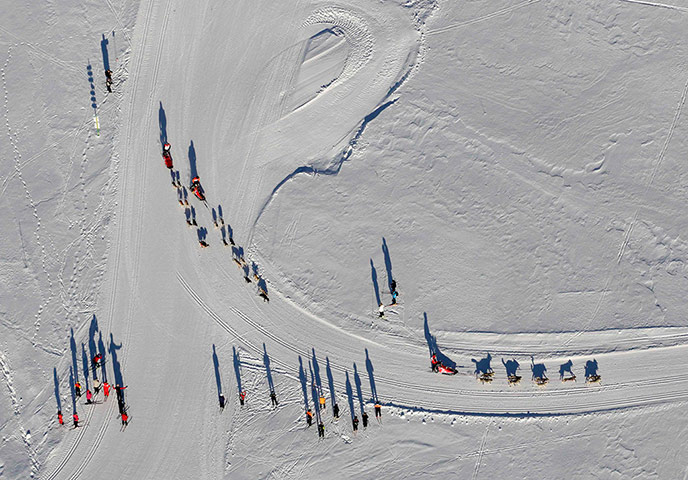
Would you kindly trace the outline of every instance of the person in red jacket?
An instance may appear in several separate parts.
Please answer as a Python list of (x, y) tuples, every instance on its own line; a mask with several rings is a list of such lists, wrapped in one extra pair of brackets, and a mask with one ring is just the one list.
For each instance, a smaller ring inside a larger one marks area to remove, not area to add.
[(246, 391), (241, 391), (240, 394), (240, 403), (243, 407), (245, 399), (246, 395)]
[(103, 388), (105, 399), (107, 399), (109, 395), (110, 390), (110, 386), (108, 382), (104, 382), (103, 384)]
[(79, 426), (78, 424), (79, 422), (79, 418), (77, 412), (74, 412), (73, 416), (73, 420), (74, 426), (75, 428)]
[(124, 413), (121, 414), (121, 418), (122, 426), (127, 426), (128, 424), (128, 416), (125, 411)]
[(170, 169), (174, 168), (173, 167), (173, 164), (170, 149), (171, 149), (171, 145), (169, 143), (165, 143), (163, 147), (163, 153), (162, 153), (166, 167)]
[(58, 410), (57, 414), (59, 423), (60, 425), (64, 425), (63, 418), (63, 416), (61, 410)]
[(92, 393), (90, 389), (87, 389), (86, 397), (87, 399), (86, 403), (89, 404), (93, 403), (92, 402)]

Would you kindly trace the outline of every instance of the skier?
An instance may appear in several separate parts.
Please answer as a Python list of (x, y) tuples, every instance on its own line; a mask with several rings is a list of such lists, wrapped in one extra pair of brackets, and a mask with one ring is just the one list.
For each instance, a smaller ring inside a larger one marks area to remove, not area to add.
[(103, 384), (103, 388), (105, 399), (107, 399), (109, 395), (110, 387), (110, 386), (108, 382), (104, 382)]
[(122, 426), (127, 426), (128, 424), (128, 416), (125, 411), (124, 413), (121, 414), (121, 418)]
[(321, 395), (319, 398), (319, 401), (320, 407), (323, 411), (326, 407), (326, 399), (325, 397)]
[(353, 430), (354, 432), (357, 431), (358, 427), (359, 421), (357, 416), (354, 416), (354, 418), (352, 421), (353, 426)]
[(319, 437), (320, 437), (324, 438), (325, 434), (324, 424), (322, 422), (318, 424), (318, 431)]
[(101, 358), (102, 360), (102, 355), (98, 354), (92, 358), (92, 365), (95, 372), (96, 368), (100, 366)]
[(309, 427), (312, 425), (313, 415), (310, 409), (308, 409), (306, 413), (307, 421), (307, 423)]
[(86, 396), (86, 402), (87, 404), (91, 404), (92, 402), (92, 394), (90, 389), (87, 389)]
[(106, 69), (105, 71), (106, 81), (106, 86), (108, 90), (108, 92), (112, 93), (111, 85), (112, 87), (112, 72), (110, 69)]
[(203, 189), (200, 183), (200, 180), (198, 176), (197, 176), (192, 179), (192, 183), (191, 184), (190, 189), (201, 201), (205, 201), (206, 200)]
[(368, 416), (367, 412), (364, 411), (362, 415), (362, 419), (363, 427), (366, 428), (367, 428), (368, 422)]
[(74, 428), (78, 427), (79, 419), (77, 412), (74, 412), (73, 417)]
[(338, 404), (335, 403), (333, 406), (333, 414), (334, 418), (338, 419), (339, 417), (339, 409)]
[(437, 359), (436, 355), (437, 354), (433, 353), (431, 359), (431, 365), (432, 371), (436, 373), (438, 372), (439, 362)]
[(384, 307), (383, 303), (379, 303), (379, 310), (378, 308), (379, 316), (380, 318), (384, 318)]
[(63, 416), (61, 410), (58, 410), (57, 414), (59, 423), (60, 425), (64, 425), (63, 418)]
[(278, 405), (277, 397), (276, 399), (276, 394), (274, 390), (271, 390), (270, 396), (273, 407)]
[(171, 154), (170, 152), (171, 146), (169, 143), (165, 143), (163, 147), (163, 153), (162, 153), (166, 167), (169, 169), (173, 169), (173, 164)]
[(75, 391), (76, 396), (79, 397), (81, 396), (81, 387), (80, 382), (76, 381), (74, 385)]
[(219, 403), (221, 411), (224, 409), (225, 405), (225, 398), (223, 394), (221, 392), (219, 395)]
[(246, 395), (246, 391), (241, 391), (239, 395), (240, 395), (240, 403), (242, 407), (244, 404), (245, 399)]
[(209, 245), (205, 240), (201, 239), (200, 238), (199, 243), (202, 249), (203, 248), (207, 248)]
[(118, 383), (115, 387), (116, 392), (118, 400), (119, 401), (124, 402), (124, 397), (123, 390), (127, 388), (127, 386), (122, 387)]
[(102, 384), (100, 380), (96, 377), (93, 381), (94, 394), (98, 394), (101, 388)]
[(381, 419), (381, 406), (380, 404), (376, 402), (375, 407), (375, 415), (377, 419)]

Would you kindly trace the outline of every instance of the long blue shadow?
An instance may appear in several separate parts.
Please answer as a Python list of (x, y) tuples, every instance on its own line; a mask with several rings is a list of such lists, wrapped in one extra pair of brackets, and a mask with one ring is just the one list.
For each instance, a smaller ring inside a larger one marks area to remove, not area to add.
[(84, 377), (85, 385), (84, 384), (86, 390), (90, 389), (89, 382), (89, 376), (90, 378), (89, 372), (90, 364), (86, 353), (85, 346), (82, 342), (81, 344), (82, 348), (82, 355), (83, 373)]
[[(78, 375), (77, 352), (76, 343), (75, 341), (73, 329), (71, 329), (70, 346), (72, 357), (72, 372)], [(78, 382), (78, 376), (73, 380)]]
[(436, 355), (438, 360), (444, 365), (456, 368), (456, 363), (451, 359), (442, 353), (438, 345), (435, 337), (430, 332), (427, 315), (424, 311), (424, 330), (425, 338), (429, 349), (430, 357), (434, 354)]
[(354, 415), (354, 411), (355, 411), (354, 407), (353, 394), (352, 386), (349, 377), (348, 371), (346, 371), (346, 381), (345, 383), (346, 387), (346, 391), (350, 412), (350, 414), (353, 421)]
[(274, 386), (270, 365), (270, 359), (267, 353), (265, 343), (263, 343), (264, 351), (263, 360), (266, 371), (266, 374), (270, 391), (273, 392), (274, 390)]
[(309, 410), (309, 403), (307, 391), (307, 379), (306, 374), (303, 367), (303, 362), (301, 356), (299, 356), (299, 377), (302, 389), (304, 399), (304, 403), (305, 411)]
[(387, 278), (388, 286), (391, 292), (391, 283), (393, 279), (392, 268), (391, 258), (388, 246), (384, 237), (382, 239), (382, 249), (384, 256), (385, 265), (387, 274)]
[(104, 71), (105, 70), (110, 70), (109, 55), (107, 46), (109, 42), (109, 41), (105, 36), (105, 34), (102, 34), (102, 39), (100, 43), (101, 47), (103, 62)]
[[(96, 343), (95, 339), (96, 331), (98, 331), (98, 325), (96, 315), (94, 314), (91, 321), (89, 328), (88, 344), (89, 348), (89, 358), (92, 359), (96, 356), (97, 352)], [(93, 374), (94, 378), (97, 376), (97, 372), (94, 368)]]
[(360, 409), (362, 414), (364, 410), (364, 403), (362, 391), (362, 386), (359, 374), (358, 373), (356, 364), (354, 362), (353, 366), (354, 370), (354, 380), (356, 387), (357, 393), (357, 397), (359, 401)]
[(218, 357), (216, 353), (216, 348), (214, 343), (212, 347), (213, 349), (213, 360), (215, 375), (218, 397), (222, 394), (222, 386), (219, 367), (219, 362)]
[(75, 414), (77, 410), (76, 407), (76, 394), (74, 385), (76, 381), (76, 380), (74, 376), (74, 371), (72, 367), (70, 367), (70, 383), (69, 381), (72, 401), (72, 405), (73, 411)]
[(242, 388), (241, 373), (241, 369), (240, 358), (238, 353), (235, 347), (233, 347), (233, 364), (237, 381), (237, 387), (240, 394), (243, 390)]
[(57, 405), (57, 409), (60, 410), (62, 409), (61, 404), (60, 392), (59, 383), (57, 372), (55, 366), (54, 369), (54, 391)]
[(380, 296), (377, 273), (372, 259), (370, 259), (371, 272), (371, 276), (376, 298), (376, 305), (379, 305), (381, 303)]
[(333, 377), (330, 365), (329, 359), (330, 358), (326, 357), (326, 371), (331, 397), (331, 403), (333, 406), (337, 403), (336, 400), (335, 390)]
[(167, 138), (167, 126), (166, 113), (164, 109), (161, 100), (159, 106), (159, 118), (160, 140), (161, 146), (164, 146), (168, 142)]
[(198, 176), (197, 167), (197, 158), (194, 144), (192, 139), (190, 143), (188, 150), (188, 156), (190, 168), (190, 173), (191, 179)]
[(319, 365), (316, 356), (314, 348), (312, 348), (312, 355), (313, 367), (315, 375), (315, 381), (317, 385), (319, 390), (322, 390), (322, 385), (321, 381)]
[(366, 367), (369, 378), (369, 381), (371, 389), (371, 393), (373, 401), (377, 403), (378, 398), (374, 376), (374, 368), (372, 362), (369, 357), (369, 354), (367, 348), (365, 349), (366, 355)]
[(117, 351), (122, 348), (121, 342), (119, 345), (115, 344), (112, 333), (110, 333), (110, 340), (109, 347), (110, 357), (112, 362), (114, 374), (115, 382), (117, 385), (124, 386), (123, 378), (122, 374), (121, 367), (118, 357)]
[(103, 382), (107, 382), (107, 376), (105, 352), (106, 352), (103, 340), (102, 339), (102, 332), (99, 331), (98, 347), (98, 351), (103, 355), (103, 360), (101, 363), (101, 372), (102, 380)]

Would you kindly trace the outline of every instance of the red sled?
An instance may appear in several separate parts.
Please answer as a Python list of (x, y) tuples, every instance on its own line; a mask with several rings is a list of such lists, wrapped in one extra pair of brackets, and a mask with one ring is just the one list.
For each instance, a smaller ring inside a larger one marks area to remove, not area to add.
[(171, 147), (170, 143), (165, 143), (163, 147), (163, 151), (162, 156), (163, 154), (164, 162), (165, 164), (168, 169), (172, 169), (173, 167), (172, 159), (170, 151)]
[(441, 364), (439, 364), (438, 367), (438, 372), (442, 374), (449, 375), (453, 375), (457, 374), (457, 370), (455, 368)]

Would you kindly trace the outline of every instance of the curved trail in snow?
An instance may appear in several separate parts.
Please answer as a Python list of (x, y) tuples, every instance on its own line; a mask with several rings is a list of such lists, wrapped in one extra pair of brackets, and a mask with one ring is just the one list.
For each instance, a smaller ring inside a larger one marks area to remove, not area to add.
[[(401, 337), (385, 332), (353, 332), (335, 326), (270, 286), (270, 304), (255, 296), (255, 284), (247, 285), (231, 259), (230, 250), (221, 246), (207, 208), (194, 200), (199, 224), (208, 228), (211, 248), (199, 250), (195, 231), (187, 229), (160, 158), (154, 134), (158, 101), (164, 101), (169, 111), (169, 136), (174, 150), (175, 166), (186, 175), (187, 164), (183, 149), (193, 139), (199, 148), (203, 172), (217, 172), (218, 179), (208, 175), (209, 203), (217, 205), (223, 193), (232, 198), (224, 218), (250, 227), (260, 189), (270, 191), (270, 180), (292, 170), (281, 165), (277, 175), (263, 177), (281, 158), (250, 165), (248, 155), (261, 154), (261, 141), (277, 142), (287, 136), (283, 133), (267, 138), (244, 133), (298, 126), (298, 115), (280, 117), (282, 104), (261, 99), (246, 101), (247, 130), (215, 127), (207, 137), (184, 122), (196, 96), (164, 98), (164, 87), (171, 85), (166, 70), (180, 68), (173, 43), (167, 46), (169, 25), (188, 13), (153, 0), (142, 3), (133, 42), (135, 54), (126, 133), (126, 153), (122, 161), (117, 233), (113, 241), (107, 303), (102, 306), (109, 330), (123, 343), (120, 361), (130, 387), (126, 395), (134, 410), (133, 421), (126, 434), (113, 431), (114, 398), (107, 409), (90, 409), (88, 416), (89, 428), (80, 429), (46, 478), (85, 478), (116, 467), (121, 458), (131, 458), (132, 465), (145, 465), (138, 478), (167, 478), (173, 473), (163, 460), (170, 456), (199, 455), (214, 444), (213, 436), (198, 431), (198, 422), (183, 415), (190, 404), (199, 410), (199, 417), (211, 411), (198, 400), (211, 344), (237, 346), (248, 362), (261, 358), (266, 343), (273, 364), (298, 392), (299, 358), (307, 365), (314, 355), (322, 363), (328, 358), (339, 394), (347, 389), (344, 379), (358, 369), (366, 402), (372, 397), (366, 363), (370, 362), (379, 400), (390, 408), (452, 415), (521, 416), (580, 415), (688, 401), (688, 373), (663, 375), (663, 371), (688, 372), (688, 329), (626, 330), (612, 338), (605, 333), (587, 332), (562, 345), (564, 333), (500, 335), (475, 332), (453, 336), (439, 347), (462, 364), (454, 377), (431, 374), (424, 338)], [(522, 383), (510, 388), (498, 356), (524, 356), (533, 354), (551, 358), (544, 361), (553, 369), (558, 356), (573, 360), (579, 379), (583, 379), (582, 365), (593, 356), (599, 361), (602, 383), (598, 385), (562, 384), (550, 371), (550, 383), (541, 389), (530, 381), (527, 364), (521, 366)], [(226, 155), (215, 153), (211, 139), (229, 134), (237, 152), (246, 154), (238, 171), (225, 175)], [(494, 357), (495, 380), (490, 384), (477, 383), (467, 356), (489, 351)], [(282, 92), (282, 71), (290, 57), (276, 60), (264, 83), (277, 99)], [(359, 124), (361, 111), (372, 111), (364, 101), (351, 110), (350, 124)], [(201, 81), (189, 72), (179, 88), (191, 90)], [(127, 443), (128, 432), (135, 431), (148, 450)], [(311, 106), (321, 113), (331, 107), (323, 94)], [(395, 78), (395, 69), (386, 65), (385, 75), (371, 79)], [(368, 66), (363, 64), (346, 71), (355, 77)], [(250, 237), (252, 232), (236, 229), (236, 237)], [(164, 445), (163, 438), (179, 438), (173, 445)], [(234, 381), (228, 380), (227, 392), (236, 388)], [(203, 51), (203, 45), (193, 43), (189, 48)], [(336, 98), (336, 87), (327, 94)], [(239, 55), (236, 69), (245, 58)], [(332, 151), (331, 145), (317, 153)]]

